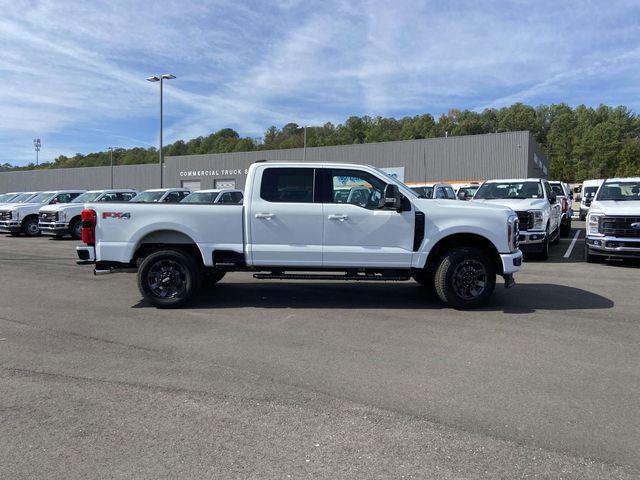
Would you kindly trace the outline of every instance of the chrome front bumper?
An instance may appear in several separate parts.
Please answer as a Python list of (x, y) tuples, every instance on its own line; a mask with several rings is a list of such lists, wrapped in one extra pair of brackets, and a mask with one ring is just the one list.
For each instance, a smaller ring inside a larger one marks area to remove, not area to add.
[(617, 237), (603, 236), (587, 236), (586, 240), (586, 244), (590, 251), (590, 253), (611, 256), (617, 256), (640, 257), (640, 238)]
[(42, 233), (59, 233), (68, 231), (69, 224), (64, 222), (40, 222), (39, 225)]
[(17, 220), (3, 220), (5, 221), (0, 221), (0, 230), (7, 231), (13, 231), (20, 230), (21, 228), (21, 222)]
[(519, 238), (519, 245), (541, 244), (545, 241), (546, 233), (545, 231), (520, 231)]

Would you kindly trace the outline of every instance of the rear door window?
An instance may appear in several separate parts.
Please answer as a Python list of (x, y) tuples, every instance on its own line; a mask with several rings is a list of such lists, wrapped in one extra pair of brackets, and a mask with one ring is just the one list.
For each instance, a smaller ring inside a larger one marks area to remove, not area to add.
[(260, 196), (264, 201), (286, 203), (312, 203), (314, 199), (314, 168), (268, 168), (263, 171)]

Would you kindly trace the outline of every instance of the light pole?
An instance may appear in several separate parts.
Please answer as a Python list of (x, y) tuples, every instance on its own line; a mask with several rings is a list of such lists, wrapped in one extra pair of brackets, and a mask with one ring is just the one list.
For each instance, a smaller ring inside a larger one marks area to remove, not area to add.
[(149, 77), (145, 80), (152, 82), (160, 82), (160, 130), (159, 153), (160, 183), (160, 188), (164, 187), (163, 186), (163, 80), (168, 80), (177, 78), (171, 74), (161, 74), (163, 75)]
[(303, 161), (307, 162), (306, 161), (306, 152), (307, 134), (307, 126), (304, 126), (304, 130), (303, 149)]
[(111, 187), (109, 188), (113, 189), (114, 187), (114, 172), (113, 153), (114, 149), (119, 148), (111, 146), (107, 148), (110, 152), (110, 169), (111, 183), (110, 181)]
[(38, 166), (39, 162), (39, 152), (41, 148), (41, 142), (40, 138), (37, 138), (33, 140), (34, 148), (36, 152), (36, 166)]

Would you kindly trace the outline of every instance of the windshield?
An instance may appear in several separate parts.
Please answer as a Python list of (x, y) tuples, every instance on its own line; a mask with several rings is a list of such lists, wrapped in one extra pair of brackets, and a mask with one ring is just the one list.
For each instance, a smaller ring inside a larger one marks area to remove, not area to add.
[(433, 198), (433, 187), (426, 187), (422, 186), (424, 187), (411, 187), (411, 190), (416, 193), (419, 198), (429, 198), (427, 199)]
[(73, 200), (73, 203), (86, 203), (94, 201), (98, 196), (102, 195), (103, 192), (87, 192), (85, 193), (80, 195)]
[(181, 203), (193, 203), (210, 204), (214, 203), (220, 192), (195, 192), (190, 194), (181, 201)]
[(596, 193), (599, 187), (597, 186), (590, 186), (584, 188), (583, 191), (584, 198), (593, 197)]
[(597, 200), (631, 201), (640, 201), (640, 181), (628, 181), (624, 182), (608, 182), (602, 185), (597, 196)]
[(461, 187), (458, 191), (458, 193), (462, 192), (466, 192), (466, 193), (469, 198), (473, 197), (479, 188), (479, 185), (477, 186)]
[(3, 203), (9, 201), (13, 196), (14, 198), (15, 194), (4, 194), (0, 195), (0, 203)]
[(45, 193), (41, 193), (30, 199), (29, 199), (28, 203), (46, 203), (50, 200), (55, 196), (55, 193), (49, 192), (43, 192)]
[(559, 184), (550, 184), (551, 187), (556, 196), (565, 196), (565, 193), (561, 185)]
[(481, 186), (475, 194), (474, 199), (484, 199), (488, 200), (495, 199), (521, 199), (544, 198), (541, 183), (536, 181), (522, 182), (486, 183)]
[(18, 196), (12, 200), (12, 203), (22, 203), (29, 199), (35, 195), (34, 193), (25, 193)]
[(132, 202), (150, 203), (154, 202), (158, 202), (166, 192), (162, 191), (145, 191), (147, 192), (142, 192), (135, 196), (131, 201)]

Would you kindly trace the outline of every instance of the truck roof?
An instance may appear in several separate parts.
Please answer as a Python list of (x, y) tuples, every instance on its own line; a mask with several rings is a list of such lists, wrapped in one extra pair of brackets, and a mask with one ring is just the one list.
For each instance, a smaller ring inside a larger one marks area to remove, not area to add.
[(506, 183), (527, 182), (538, 182), (542, 180), (544, 180), (540, 178), (513, 178), (509, 179), (498, 179), (488, 180), (484, 183)]
[(623, 182), (627, 181), (632, 182), (640, 182), (640, 177), (617, 177), (613, 178), (607, 178), (605, 182), (605, 183), (610, 182)]
[(178, 191), (190, 191), (189, 189), (180, 187), (173, 187), (169, 188), (165, 188), (149, 189), (143, 191), (145, 192), (159, 192)]

